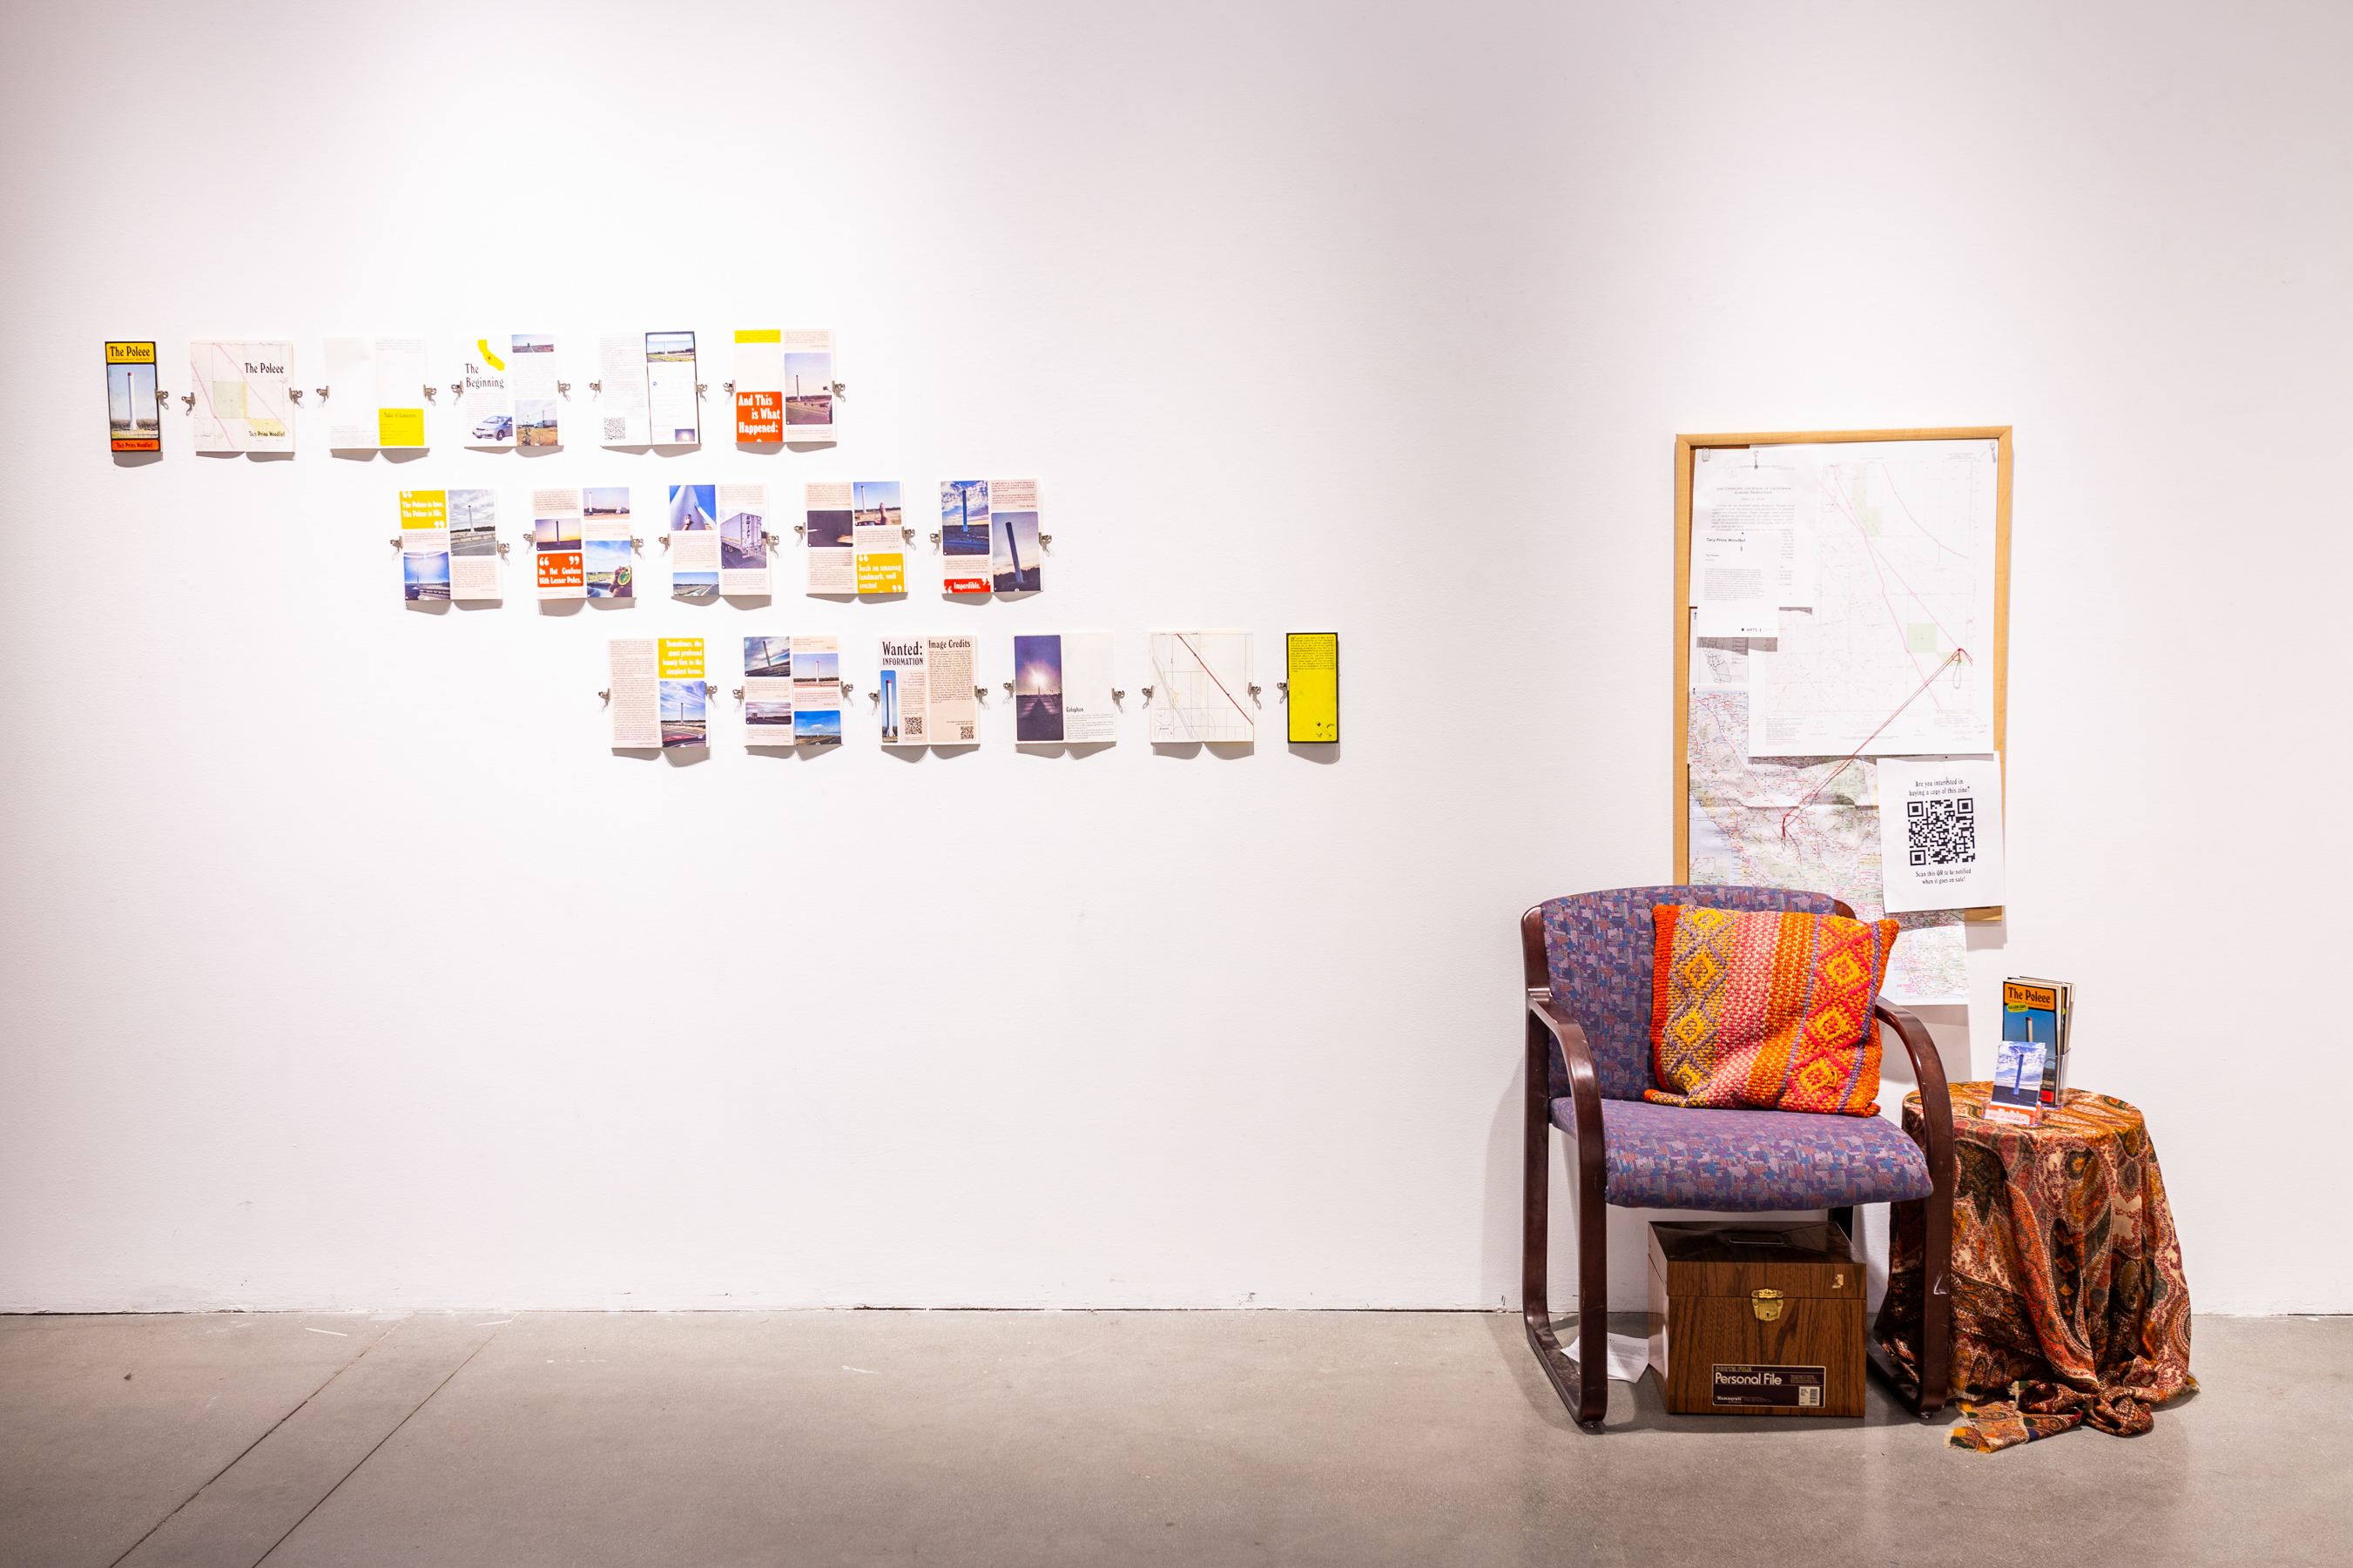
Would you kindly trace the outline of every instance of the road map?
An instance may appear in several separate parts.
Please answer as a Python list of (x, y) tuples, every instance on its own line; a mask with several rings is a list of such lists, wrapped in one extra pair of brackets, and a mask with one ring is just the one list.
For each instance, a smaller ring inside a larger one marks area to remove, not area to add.
[[(1734, 884), (1809, 889), (1828, 893), (1850, 905), (1861, 919), (1874, 921), (1884, 916), (1875, 763), (1831, 756), (1752, 760), (1745, 755), (1750, 697), (1732, 689), (1691, 692), (1688, 739), (1690, 771), (1690, 882), (1702, 885)], [(1914, 1003), (1965, 1002), (1968, 987), (1965, 936), (1957, 910), (1895, 916), (1904, 931), (1894, 945), (1883, 992), (1889, 1001)], [(1809, 805), (1791, 809), (1822, 784)]]
[[(1788, 475), (1788, 516), (1742, 518), (1747, 527), (1768, 522), (1810, 535), (1818, 566), (1799, 589), (1810, 605), (1777, 605), (1778, 637), (1694, 637), (1689, 668), (1689, 880), (1695, 884), (1740, 884), (1815, 889), (1843, 900), (1867, 921), (1884, 916), (1876, 757), (1992, 752), (1999, 447), (1992, 439), (1783, 446), (1716, 455)], [(1885, 995), (1908, 1004), (1967, 1001), (1966, 934), (1958, 910), (1894, 916), (1904, 930), (1892, 952)]]
[(1868, 754), (1983, 753), (1994, 751), (1992, 647), (1996, 595), (1998, 444), (1989, 439), (1792, 446), (1774, 449), (1774, 461), (1795, 465), (1796, 523), (1815, 535), (1820, 563), (1812, 606), (1779, 609), (1779, 637), (1753, 649), (1746, 752), (1752, 757), (1841, 756), (1864, 748)]

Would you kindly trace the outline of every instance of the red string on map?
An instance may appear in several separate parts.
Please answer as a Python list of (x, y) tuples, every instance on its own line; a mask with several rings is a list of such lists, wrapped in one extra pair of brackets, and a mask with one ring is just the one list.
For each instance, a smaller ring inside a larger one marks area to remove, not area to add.
[(1786, 841), (1790, 819), (1830, 784), (1848, 764), (1855, 761), (1879, 734), (1927, 689), (1945, 669), (1957, 664), (1972, 661), (1966, 648), (1957, 647), (1931, 671), (1927, 678), (1874, 729), (1861, 745), (1832, 767), (1817, 785), (1784, 814), (1779, 825), (1780, 837)]

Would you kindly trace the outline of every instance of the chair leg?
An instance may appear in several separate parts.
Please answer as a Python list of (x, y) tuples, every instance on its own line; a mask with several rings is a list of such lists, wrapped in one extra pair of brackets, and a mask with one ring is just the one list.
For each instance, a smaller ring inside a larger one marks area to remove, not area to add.
[(1953, 1209), (1950, 1193), (1940, 1193), (1930, 1198), (1925, 1217), (1922, 1267), (1922, 1304), (1918, 1342), (1919, 1395), (1914, 1413), (1922, 1416), (1933, 1415), (1946, 1405), (1949, 1388), (1953, 1301), (1950, 1293)]
[(1555, 1392), (1574, 1417), (1578, 1401), (1567, 1380), (1567, 1362), (1550, 1322), (1548, 1294), (1549, 1168), (1551, 1127), (1543, 1044), (1531, 1019), (1527, 1070), (1529, 1078), (1524, 1117), (1523, 1256), (1523, 1312), (1527, 1340)]
[(1606, 1208), (1598, 1161), (1591, 1171), (1581, 1159), (1575, 1206), (1578, 1237), (1579, 1395), (1574, 1411), (1579, 1422), (1598, 1428), (1607, 1412), (1607, 1299)]

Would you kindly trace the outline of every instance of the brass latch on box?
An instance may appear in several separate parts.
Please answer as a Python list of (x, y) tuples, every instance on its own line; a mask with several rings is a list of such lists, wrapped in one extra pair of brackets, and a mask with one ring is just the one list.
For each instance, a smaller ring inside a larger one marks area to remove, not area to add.
[(1778, 1289), (1760, 1288), (1750, 1291), (1750, 1300), (1752, 1310), (1758, 1321), (1767, 1322), (1777, 1321), (1783, 1310), (1783, 1293)]

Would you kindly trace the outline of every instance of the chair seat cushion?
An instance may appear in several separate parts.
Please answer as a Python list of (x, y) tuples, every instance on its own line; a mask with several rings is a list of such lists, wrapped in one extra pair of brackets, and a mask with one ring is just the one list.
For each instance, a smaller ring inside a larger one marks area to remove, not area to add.
[[(1934, 1189), (1925, 1153), (1897, 1125), (1879, 1118), (1765, 1110), (1692, 1109), (1604, 1098), (1601, 1103), (1607, 1173), (1604, 1200), (1611, 1205), (1736, 1212), (1815, 1209), (1924, 1198)], [(1555, 1124), (1574, 1131), (1574, 1100), (1564, 1096), (1551, 1102)]]

